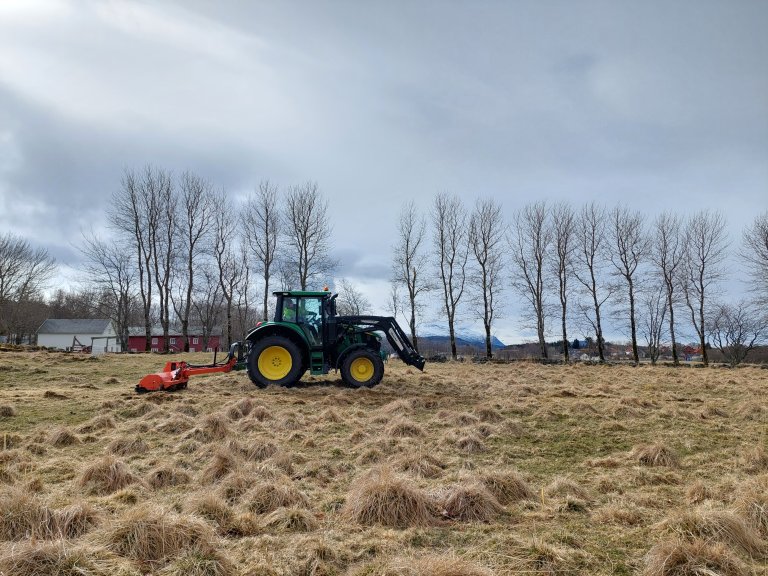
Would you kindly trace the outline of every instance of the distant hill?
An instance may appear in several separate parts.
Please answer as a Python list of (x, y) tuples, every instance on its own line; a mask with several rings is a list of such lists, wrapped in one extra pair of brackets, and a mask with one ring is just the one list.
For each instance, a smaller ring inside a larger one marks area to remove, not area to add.
[[(465, 324), (458, 324), (455, 328), (456, 341), (458, 346), (469, 346), (481, 348), (485, 348), (485, 335), (484, 331)], [(449, 343), (449, 331), (446, 323), (435, 322), (426, 324), (420, 326), (417, 336), (421, 341), (425, 340), (435, 344), (445, 344)], [(506, 345), (493, 335), (492, 336), (491, 345), (493, 349), (500, 349)]]

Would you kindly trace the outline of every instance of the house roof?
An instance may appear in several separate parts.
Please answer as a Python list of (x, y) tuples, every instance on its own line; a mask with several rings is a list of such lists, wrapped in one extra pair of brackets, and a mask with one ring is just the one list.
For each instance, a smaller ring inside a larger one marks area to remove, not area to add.
[(112, 321), (108, 319), (46, 319), (37, 331), (38, 334), (102, 334), (106, 331)]

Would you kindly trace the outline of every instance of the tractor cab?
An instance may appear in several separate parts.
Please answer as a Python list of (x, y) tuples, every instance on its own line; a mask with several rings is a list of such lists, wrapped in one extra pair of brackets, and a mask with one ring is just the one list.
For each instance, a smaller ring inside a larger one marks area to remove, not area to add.
[(274, 322), (291, 323), (296, 324), (303, 332), (310, 347), (315, 348), (322, 347), (328, 330), (328, 319), (336, 315), (335, 304), (336, 296), (327, 291), (317, 292), (294, 291), (274, 292), (276, 299), (276, 306)]

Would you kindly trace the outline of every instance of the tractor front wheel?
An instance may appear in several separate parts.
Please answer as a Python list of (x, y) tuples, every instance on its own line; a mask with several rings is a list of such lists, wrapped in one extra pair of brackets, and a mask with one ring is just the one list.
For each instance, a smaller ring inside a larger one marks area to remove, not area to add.
[(380, 355), (374, 351), (362, 348), (350, 352), (345, 358), (341, 367), (341, 376), (343, 381), (348, 385), (356, 388), (361, 387), (372, 387), (378, 384), (382, 380), (384, 369), (383, 362)]
[(271, 384), (282, 386), (291, 386), (297, 383), (301, 377), (303, 364), (299, 347), (291, 340), (282, 336), (273, 335), (262, 338), (251, 346), (247, 362), (248, 374), (253, 383), (260, 388), (264, 388)]

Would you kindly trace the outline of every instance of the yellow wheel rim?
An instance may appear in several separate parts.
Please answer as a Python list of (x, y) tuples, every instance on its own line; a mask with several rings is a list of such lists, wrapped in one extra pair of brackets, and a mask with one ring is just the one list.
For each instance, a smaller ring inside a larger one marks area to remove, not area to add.
[(367, 382), (373, 377), (374, 371), (374, 366), (372, 361), (368, 358), (364, 357), (360, 357), (353, 360), (350, 366), (350, 371), (352, 378), (358, 382)]
[(270, 380), (279, 380), (283, 378), (290, 372), (292, 365), (292, 360), (290, 352), (286, 349), (280, 346), (270, 346), (262, 351), (258, 358), (258, 369), (262, 376)]

